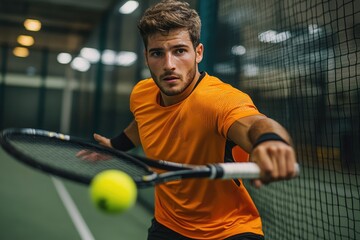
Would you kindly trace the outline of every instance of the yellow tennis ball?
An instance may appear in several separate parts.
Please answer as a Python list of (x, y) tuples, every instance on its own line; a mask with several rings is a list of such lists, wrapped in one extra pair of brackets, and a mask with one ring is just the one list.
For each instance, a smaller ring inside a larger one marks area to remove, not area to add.
[(90, 192), (91, 198), (94, 204), (100, 209), (105, 212), (110, 213), (121, 213), (127, 210), (133, 206), (136, 201), (137, 195), (137, 188), (135, 183), (131, 177), (127, 174), (121, 171), (117, 170), (106, 170), (96, 175), (92, 181), (90, 185)]

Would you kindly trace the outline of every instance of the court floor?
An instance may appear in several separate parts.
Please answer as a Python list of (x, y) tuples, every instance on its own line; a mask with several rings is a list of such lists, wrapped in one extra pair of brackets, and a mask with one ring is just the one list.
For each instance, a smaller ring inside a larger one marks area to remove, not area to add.
[(87, 186), (61, 179), (61, 180), (39, 172), (24, 165), (16, 161), (8, 155), (0, 147), (0, 224), (1, 228), (0, 235), (0, 239), (35, 239), (39, 240), (46, 239), (59, 240), (68, 239), (74, 240), (78, 239), (89, 240), (97, 239), (106, 240), (118, 239), (131, 240), (146, 239), (147, 229), (151, 221), (152, 213), (138, 202), (131, 210), (121, 215), (111, 215), (105, 214), (94, 208), (90, 200)]

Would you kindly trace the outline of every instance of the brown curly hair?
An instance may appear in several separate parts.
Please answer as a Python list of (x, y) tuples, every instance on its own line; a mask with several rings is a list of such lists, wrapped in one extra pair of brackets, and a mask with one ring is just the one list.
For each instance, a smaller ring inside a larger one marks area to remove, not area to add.
[(188, 30), (194, 49), (200, 42), (200, 38), (201, 22), (200, 18), (198, 14), (194, 9), (190, 8), (189, 3), (183, 1), (175, 0), (164, 0), (147, 9), (138, 24), (138, 28), (142, 37), (146, 49), (148, 42), (148, 37), (153, 35), (157, 33), (167, 34), (170, 30), (182, 28), (186, 28)]

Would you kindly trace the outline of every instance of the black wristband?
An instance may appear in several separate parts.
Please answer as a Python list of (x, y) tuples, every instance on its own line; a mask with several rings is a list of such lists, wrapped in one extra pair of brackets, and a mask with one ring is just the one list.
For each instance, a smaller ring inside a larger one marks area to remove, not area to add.
[(271, 132), (269, 133), (265, 133), (263, 134), (257, 139), (253, 145), (253, 149), (259, 145), (260, 144), (266, 141), (280, 141), (286, 143), (288, 145), (290, 144), (282, 138), (277, 134), (275, 133), (271, 133)]
[(134, 143), (130, 140), (128, 136), (123, 132), (122, 133), (115, 137), (111, 139), (110, 138), (110, 142), (113, 148), (114, 148), (121, 151), (127, 151), (135, 147)]

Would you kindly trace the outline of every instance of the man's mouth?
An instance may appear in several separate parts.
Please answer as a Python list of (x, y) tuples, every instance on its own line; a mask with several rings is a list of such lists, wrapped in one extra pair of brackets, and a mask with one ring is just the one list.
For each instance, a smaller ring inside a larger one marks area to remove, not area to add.
[(179, 77), (174, 75), (169, 75), (171, 76), (166, 76), (162, 78), (162, 80), (167, 81), (175, 81), (179, 79)]

